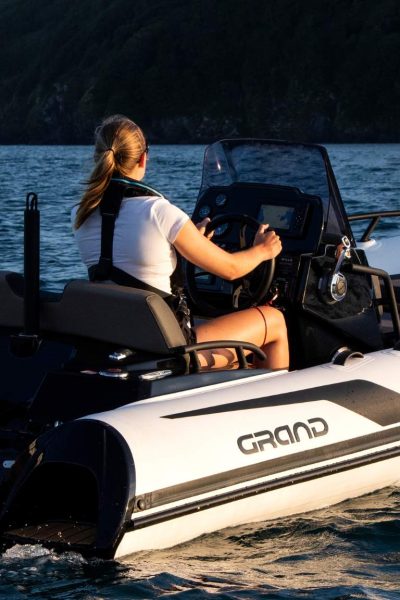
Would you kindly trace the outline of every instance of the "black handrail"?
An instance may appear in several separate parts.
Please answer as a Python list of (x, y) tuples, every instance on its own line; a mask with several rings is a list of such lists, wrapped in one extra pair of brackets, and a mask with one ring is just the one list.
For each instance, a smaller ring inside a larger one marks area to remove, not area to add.
[(204, 350), (209, 350), (221, 348), (233, 348), (236, 352), (239, 365), (240, 368), (248, 368), (248, 363), (243, 350), (250, 350), (259, 360), (266, 360), (266, 355), (259, 347), (251, 343), (241, 341), (229, 340), (220, 340), (218, 341), (210, 341), (198, 343), (180, 347), (175, 349), (181, 353), (188, 354), (191, 356), (193, 368), (195, 372), (200, 371), (201, 367), (197, 352)]
[(365, 220), (369, 220), (371, 221), (362, 235), (360, 242), (366, 242), (370, 240), (370, 236), (378, 224), (381, 218), (394, 217), (400, 217), (400, 210), (394, 210), (392, 211), (381, 211), (348, 215), (348, 219), (350, 222), (354, 221)]

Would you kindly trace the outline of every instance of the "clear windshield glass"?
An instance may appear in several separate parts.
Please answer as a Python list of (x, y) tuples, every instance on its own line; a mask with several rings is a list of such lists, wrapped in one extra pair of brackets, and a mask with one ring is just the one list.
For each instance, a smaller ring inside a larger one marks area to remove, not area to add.
[[(200, 197), (209, 187), (222, 186), (229, 186), (234, 183), (260, 183), (295, 187), (305, 194), (315, 195), (321, 198), (324, 209), (326, 229), (336, 233), (346, 231), (350, 236), (350, 230), (339, 193), (335, 184), (333, 172), (328, 175), (329, 161), (326, 153), (322, 147), (315, 145), (300, 144), (251, 139), (220, 140), (207, 147), (204, 158), (202, 182), (200, 190)], [(330, 181), (334, 188), (329, 186)]]
[(282, 143), (266, 142), (259, 140), (224, 140), (210, 145), (206, 150), (204, 160), (201, 193), (210, 186), (228, 186), (236, 182), (259, 183), (290, 186), (299, 188), (304, 193), (320, 196), (324, 202), (329, 202), (329, 189), (324, 159), (319, 147), (298, 144), (290, 145)]

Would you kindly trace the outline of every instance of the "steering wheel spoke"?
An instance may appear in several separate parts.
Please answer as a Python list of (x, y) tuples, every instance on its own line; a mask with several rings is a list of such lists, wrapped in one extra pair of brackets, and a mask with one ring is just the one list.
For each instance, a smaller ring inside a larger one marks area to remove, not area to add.
[(248, 244), (246, 239), (246, 235), (247, 223), (240, 225), (239, 234), (239, 249), (242, 250), (247, 248)]
[(243, 308), (243, 303), (247, 303), (249, 300), (253, 305), (253, 297), (251, 291), (251, 282), (249, 279), (243, 278), (233, 287), (232, 300), (232, 306), (234, 310), (238, 310)]
[(234, 286), (234, 289), (232, 295), (232, 306), (234, 310), (238, 310), (239, 308), (239, 302), (241, 295), (243, 291), (243, 286), (240, 282), (238, 285)]

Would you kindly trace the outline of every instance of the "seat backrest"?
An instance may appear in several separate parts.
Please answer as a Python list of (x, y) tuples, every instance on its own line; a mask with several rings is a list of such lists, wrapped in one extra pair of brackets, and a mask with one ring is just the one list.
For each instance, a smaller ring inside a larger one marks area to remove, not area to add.
[(0, 271), (0, 326), (3, 326), (15, 328), (23, 328), (24, 310), (23, 296), (24, 284), (23, 277), (19, 274), (8, 271)]
[[(61, 296), (56, 300), (40, 300), (40, 327), (42, 331), (84, 337), (125, 347), (156, 353), (167, 354), (175, 347), (185, 345), (185, 339), (173, 312), (162, 298), (155, 293), (110, 283), (92, 283), (86, 280), (73, 280), (67, 284)], [(16, 287), (17, 275), (0, 271), (0, 326), (23, 328), (23, 299)]]

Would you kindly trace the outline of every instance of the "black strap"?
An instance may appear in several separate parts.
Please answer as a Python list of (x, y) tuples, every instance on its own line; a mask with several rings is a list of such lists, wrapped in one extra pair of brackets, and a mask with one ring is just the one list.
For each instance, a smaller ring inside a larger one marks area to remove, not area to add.
[[(160, 194), (151, 188), (134, 180), (126, 178), (113, 178), (110, 182), (103, 196), (99, 206), (102, 219), (101, 232), (101, 252), (98, 264), (89, 268), (89, 276), (90, 280), (95, 281), (113, 280), (117, 283), (119, 283), (113, 276), (121, 280), (124, 272), (118, 269), (116, 273), (113, 264), (113, 246), (115, 223), (120, 211), (122, 201), (124, 197), (132, 197), (142, 195), (152, 195), (160, 196)], [(133, 283), (120, 283), (122, 285), (135, 285)]]
[(111, 280), (118, 284), (145, 290), (156, 293), (166, 301), (175, 314), (187, 342), (194, 343), (195, 337), (191, 315), (187, 303), (183, 288), (183, 273), (180, 256), (177, 252), (177, 266), (170, 278), (172, 294), (167, 293), (152, 286), (138, 279), (113, 265), (113, 243), (115, 223), (119, 213), (123, 198), (143, 195), (162, 196), (154, 190), (133, 180), (121, 179), (112, 179), (100, 203), (100, 212), (102, 217), (101, 234), (101, 253), (98, 265), (89, 266), (88, 272), (90, 281), (100, 281)]
[(101, 238), (101, 251), (99, 263), (92, 268), (92, 274), (89, 273), (90, 278), (98, 280), (105, 280), (110, 279), (113, 265), (112, 261), (113, 253), (113, 244), (115, 224), (116, 219), (119, 213), (124, 193), (124, 187), (118, 183), (111, 181), (103, 196), (100, 205), (100, 212), (102, 217)]
[[(112, 179), (104, 194), (100, 203), (100, 213), (102, 218), (101, 233), (101, 251), (99, 263), (88, 268), (89, 280), (94, 281), (101, 281), (110, 280), (120, 285), (124, 285), (154, 292), (165, 298), (171, 295), (138, 279), (113, 265), (113, 244), (115, 224), (124, 197), (133, 197), (146, 195), (163, 197), (156, 190), (132, 179), (116, 177)], [(177, 252), (177, 266), (170, 278), (172, 294), (183, 294), (183, 272), (180, 256)]]
[(138, 279), (124, 271), (112, 265), (108, 269), (108, 276), (104, 278), (98, 278), (98, 265), (93, 265), (88, 268), (88, 272), (90, 281), (100, 281), (109, 280), (121, 285), (137, 288), (156, 293), (165, 299), (172, 295), (152, 286)]

